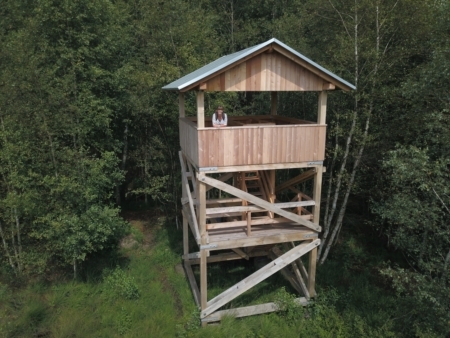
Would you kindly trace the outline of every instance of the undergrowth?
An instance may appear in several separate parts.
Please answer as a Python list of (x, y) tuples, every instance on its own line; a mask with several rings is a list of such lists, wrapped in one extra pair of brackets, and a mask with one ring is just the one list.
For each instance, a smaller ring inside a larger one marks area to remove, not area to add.
[[(202, 328), (189, 285), (181, 267), (182, 241), (181, 231), (177, 231), (172, 220), (154, 217), (144, 220), (130, 220), (133, 227), (131, 233), (137, 244), (120, 249), (119, 253), (88, 262), (84, 268), (84, 277), (78, 281), (69, 280), (33, 282), (26, 287), (16, 289), (4, 282), (0, 284), (0, 337), (209, 337), (242, 337), (246, 338), (279, 337), (395, 337), (424, 336), (407, 325), (407, 312), (401, 300), (393, 294), (377, 272), (377, 268), (385, 258), (382, 253), (367, 255), (357, 238), (351, 238), (339, 247), (323, 266), (319, 266), (317, 278), (318, 298), (307, 307), (297, 305), (290, 285), (277, 273), (226, 305), (223, 309), (273, 302), (280, 308), (280, 312), (238, 319), (226, 316), (219, 325), (212, 325)], [(209, 300), (258, 269), (255, 262), (243, 260), (210, 265), (208, 269)], [(193, 271), (198, 276), (197, 267)]]

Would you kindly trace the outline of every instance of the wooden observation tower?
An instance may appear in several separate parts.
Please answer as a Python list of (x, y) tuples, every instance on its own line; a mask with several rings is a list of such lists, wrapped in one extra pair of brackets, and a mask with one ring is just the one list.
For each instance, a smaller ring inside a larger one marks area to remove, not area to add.
[[(273, 303), (223, 310), (219, 309), (260, 282), (279, 271), (284, 275), (301, 297), (296, 300), (304, 305), (315, 293), (315, 283), (317, 248), (320, 244), (319, 234), (322, 230), (319, 224), (322, 178), (326, 136), (326, 111), (328, 91), (339, 89), (348, 91), (356, 88), (352, 85), (276, 39), (272, 40), (220, 58), (162, 88), (179, 92), (180, 161), (182, 170), (182, 185), (184, 265), (196, 302), (201, 310), (200, 316), (203, 324), (220, 320), (223, 315), (230, 314), (239, 317), (276, 311), (278, 307)], [(212, 128), (210, 117), (204, 118), (204, 94), (211, 91), (271, 91), (271, 111), (249, 116), (228, 116), (228, 126), (223, 128)], [(271, 260), (268, 264), (214, 298), (208, 300), (207, 289), (207, 270), (210, 263), (249, 258), (267, 255)], [(318, 110), (316, 122), (284, 117), (277, 115), (277, 95), (278, 91), (318, 91)], [(195, 91), (197, 99), (197, 117), (185, 117), (184, 92)], [(276, 169), (305, 168), (301, 174), (277, 185), (275, 179)], [(313, 179), (313, 193), (310, 197), (294, 186)], [(287, 189), (294, 193), (295, 197), (289, 201), (279, 201), (276, 195)], [(188, 236), (191, 230), (199, 251), (189, 253)], [(200, 265), (200, 286), (195, 280), (192, 265)], [(301, 256), (307, 256), (309, 262), (305, 265)]]

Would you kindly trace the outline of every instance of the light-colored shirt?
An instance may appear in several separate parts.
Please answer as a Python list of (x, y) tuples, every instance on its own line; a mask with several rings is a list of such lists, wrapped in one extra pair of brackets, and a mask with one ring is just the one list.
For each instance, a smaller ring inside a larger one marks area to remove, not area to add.
[(217, 117), (216, 113), (214, 113), (212, 117), (212, 120), (213, 126), (216, 125), (220, 125), (227, 126), (227, 115), (226, 113), (222, 113), (222, 120), (218, 120)]

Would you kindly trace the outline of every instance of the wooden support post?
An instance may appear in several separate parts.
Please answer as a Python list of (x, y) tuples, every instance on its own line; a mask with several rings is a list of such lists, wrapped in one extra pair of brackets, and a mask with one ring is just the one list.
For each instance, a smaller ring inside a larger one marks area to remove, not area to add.
[(193, 273), (191, 265), (187, 262), (185, 260), (184, 265), (184, 266), (189, 283), (190, 283), (194, 298), (194, 300), (197, 306), (200, 307), (200, 291), (199, 291), (197, 283), (195, 279), (194, 273)]
[(277, 93), (276, 91), (272, 91), (271, 94), (271, 115), (277, 115), (277, 106), (278, 98)]
[(316, 247), (311, 250), (309, 254), (308, 281), (308, 290), (310, 297), (316, 297), (315, 286), (316, 264), (317, 262), (317, 247)]
[(204, 92), (200, 90), (200, 91), (197, 92), (197, 127), (199, 128), (203, 128), (205, 127), (205, 123), (204, 104)]
[[(189, 253), (188, 231), (188, 221), (185, 216), (183, 212), (182, 214), (183, 222), (183, 254), (186, 255)], [(182, 186), (182, 200), (186, 200), (188, 199), (187, 194), (186, 187), (183, 183)], [(186, 174), (182, 172), (182, 176)], [(181, 110), (180, 113), (181, 115)]]
[(269, 173), (269, 183), (271, 198), (271, 202), (274, 203), (275, 201), (275, 170), (270, 170)]
[[(316, 169), (316, 175), (314, 176), (313, 193), (313, 198), (315, 202), (315, 206), (313, 208), (313, 222), (319, 225), (320, 219), (321, 191), (322, 184), (323, 166), (318, 166)], [(317, 248), (315, 248), (309, 252), (308, 280), (308, 291), (311, 297), (316, 297), (315, 286), (315, 281), (317, 258)], [(327, 91), (323, 91), (319, 93), (318, 104), (318, 114), (317, 123), (322, 125), (326, 124)]]
[[(321, 189), (322, 185), (323, 166), (319, 166), (317, 169), (317, 172), (314, 178), (313, 197), (315, 202), (315, 206), (313, 206), (313, 223), (319, 224), (320, 220)], [(310, 251), (309, 256), (308, 286), (308, 290), (311, 298), (316, 296), (315, 289), (315, 280), (317, 257), (317, 247)]]
[(188, 220), (183, 216), (183, 254), (185, 255), (189, 254), (189, 249), (188, 230)]
[(318, 104), (318, 118), (317, 123), (322, 125), (326, 124), (326, 116), (327, 96), (327, 91), (322, 91), (319, 93)]
[(249, 212), (251, 211), (247, 212), (247, 236), (251, 236), (251, 212)]
[(180, 92), (179, 95), (179, 117), (185, 117), (185, 103), (184, 92)]
[[(198, 185), (197, 190), (198, 193), (197, 200), (199, 204), (198, 209), (198, 215), (199, 219), (198, 221), (200, 233), (201, 241), (201, 245), (206, 245), (208, 241), (207, 237), (206, 224), (206, 184), (202, 180), (206, 175), (203, 173), (198, 173), (197, 182)], [(200, 301), (201, 309), (204, 310), (207, 306), (207, 261), (208, 251), (205, 249), (201, 249), (200, 252)]]

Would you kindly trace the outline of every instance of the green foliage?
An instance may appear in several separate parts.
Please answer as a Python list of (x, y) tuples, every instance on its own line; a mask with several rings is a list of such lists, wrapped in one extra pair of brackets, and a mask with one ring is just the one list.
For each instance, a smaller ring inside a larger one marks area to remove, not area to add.
[(104, 281), (105, 285), (104, 291), (113, 298), (120, 297), (130, 300), (138, 299), (140, 296), (140, 292), (138, 287), (134, 280), (134, 278), (129, 276), (121, 269), (118, 267), (110, 273), (106, 272), (108, 274)]
[(280, 312), (278, 312), (286, 321), (289, 325), (293, 325), (299, 317), (303, 315), (303, 306), (295, 302), (296, 296), (287, 292), (284, 287), (279, 290), (275, 296), (275, 300), (274, 301), (278, 308)]

